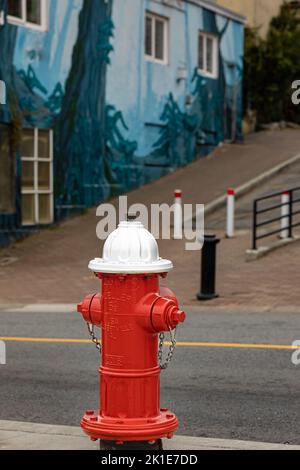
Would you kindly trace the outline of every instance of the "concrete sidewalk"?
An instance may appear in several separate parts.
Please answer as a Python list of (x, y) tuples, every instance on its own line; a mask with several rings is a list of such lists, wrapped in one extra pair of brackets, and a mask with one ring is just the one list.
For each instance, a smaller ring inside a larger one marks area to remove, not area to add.
[[(103, 245), (96, 237), (96, 226), (99, 221), (93, 208), (84, 215), (68, 221), (55, 228), (41, 232), (0, 252), (0, 304), (27, 304), (74, 303), (81, 300), (85, 294), (99, 290), (99, 283), (88, 270), (87, 265), (89, 260), (101, 255)], [(223, 195), (229, 186), (239, 186), (297, 155), (300, 151), (300, 130), (285, 130), (259, 133), (247, 137), (244, 145), (222, 145), (210, 156), (129, 194), (129, 203), (143, 203), (148, 206), (152, 203), (172, 203), (174, 189), (181, 187), (184, 193), (184, 203), (210, 203)], [(161, 255), (174, 261), (175, 269), (167, 280), (167, 284), (175, 290), (182, 303), (189, 304), (196, 303), (195, 296), (199, 288), (199, 270), (200, 256), (198, 252), (186, 252), (182, 241), (159, 241)], [(222, 305), (237, 304), (241, 305), (253, 303), (253, 293), (249, 292), (246, 285), (237, 292), (231, 280), (240, 276), (247, 280), (248, 268), (243, 265), (240, 274), (236, 269), (233, 277), (220, 286), (222, 297)], [(249, 247), (248, 234), (242, 240), (236, 251), (230, 241), (224, 241), (220, 261), (220, 272), (224, 268), (228, 273), (228, 266), (239, 266), (240, 258)], [(270, 295), (257, 300), (259, 305), (269, 306)], [(253, 265), (253, 280), (255, 284), (255, 269)], [(292, 250), (289, 260), (293, 258)]]
[[(0, 421), (0, 450), (99, 450), (99, 443), (93, 443), (85, 436), (79, 427), (60, 426), (6, 421)], [(173, 439), (164, 441), (164, 450), (168, 450), (172, 451), (179, 450), (262, 450), (300, 450), (300, 446), (292, 446), (281, 444), (274, 444), (244, 441), (218, 439), (178, 436)]]

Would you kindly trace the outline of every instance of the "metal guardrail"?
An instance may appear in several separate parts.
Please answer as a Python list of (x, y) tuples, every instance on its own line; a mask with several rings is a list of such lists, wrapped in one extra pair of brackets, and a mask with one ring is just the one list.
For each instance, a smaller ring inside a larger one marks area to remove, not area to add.
[[(295, 216), (300, 215), (300, 187), (296, 187), (285, 191), (274, 192), (254, 200), (253, 209), (253, 228), (252, 249), (257, 251), (258, 241), (275, 235), (279, 235), (286, 231), (288, 235), (288, 238), (293, 238), (293, 229), (300, 226), (300, 221), (295, 223)], [(276, 224), (278, 222), (282, 223), (283, 219), (286, 223), (286, 227), (283, 229), (282, 225), (278, 229), (271, 228), (270, 231), (265, 231), (264, 233), (260, 233), (260, 229)], [(272, 204), (268, 204), (266, 207), (262, 207), (264, 202), (268, 202), (284, 195), (288, 195), (287, 202), (280, 201), (280, 203), (276, 202)], [(261, 220), (262, 215), (270, 214), (273, 211), (281, 209), (281, 215), (276, 217), (270, 217), (265, 220)], [(283, 215), (283, 208), (287, 208), (287, 209)]]

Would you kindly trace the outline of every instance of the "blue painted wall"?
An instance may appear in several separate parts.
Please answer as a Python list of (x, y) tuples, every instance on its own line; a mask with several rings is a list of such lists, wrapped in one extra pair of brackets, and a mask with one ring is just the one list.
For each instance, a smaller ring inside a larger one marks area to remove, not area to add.
[[(107, 91), (107, 102), (113, 105), (113, 109), (122, 111), (123, 123), (119, 121), (120, 142), (130, 142), (130, 149), (137, 148), (133, 155), (128, 155), (121, 174), (126, 174), (126, 168), (130, 167), (140, 184), (150, 181), (193, 161), (195, 158), (206, 155), (224, 139), (234, 140), (241, 139), (243, 54), (243, 24), (189, 2), (181, 2), (181, 7), (175, 2), (176, 8), (151, 0), (126, 0), (114, 4), (113, 17), (116, 33), (112, 41), (114, 49), (111, 55), (111, 66), (108, 70)], [(167, 65), (147, 61), (144, 54), (144, 18), (146, 10), (168, 18), (169, 22), (169, 60)], [(212, 33), (219, 37), (219, 75), (217, 79), (211, 79), (199, 75), (197, 70), (198, 50), (198, 35), (200, 30)], [(178, 68), (187, 68), (188, 75), (186, 81), (177, 82)], [(123, 189), (128, 188), (128, 180), (117, 179)], [(136, 180), (132, 178), (131, 183), (135, 186)]]
[[(0, 107), (0, 122), (10, 125), (16, 194), (15, 210), (10, 214), (0, 214), (0, 244), (6, 243), (10, 238), (25, 232), (21, 225), (20, 164), (19, 140), (21, 128), (33, 127), (54, 129), (54, 173), (56, 221), (74, 212), (66, 208), (90, 207), (106, 199), (155, 179), (208, 153), (222, 140), (241, 138), (243, 50), (243, 26), (239, 23), (189, 2), (181, 2), (181, 7), (173, 8), (155, 0), (49, 0), (49, 28), (47, 32), (39, 32), (5, 23), (0, 29), (0, 79), (5, 80), (8, 92), (8, 104)], [(150, 62), (144, 57), (144, 27), (146, 10), (169, 17), (169, 61), (167, 65)], [(219, 76), (216, 80), (203, 77), (197, 73), (198, 36), (200, 29), (219, 35)], [(177, 82), (178, 67), (187, 68), (187, 80)], [(6, 12), (7, 0), (0, 0), (0, 10)], [(0, 140), (6, 137), (0, 132)]]
[(46, 93), (42, 93), (40, 89), (35, 91), (43, 97), (51, 93), (59, 82), (64, 85), (68, 77), (71, 65), (73, 48), (78, 35), (78, 16), (83, 4), (83, 0), (50, 0), (49, 5), (49, 31), (45, 33), (32, 30), (22, 27), (17, 28), (17, 34), (15, 46), (13, 63), (17, 70), (27, 70), (29, 66), (33, 67), (36, 74), (46, 91)]

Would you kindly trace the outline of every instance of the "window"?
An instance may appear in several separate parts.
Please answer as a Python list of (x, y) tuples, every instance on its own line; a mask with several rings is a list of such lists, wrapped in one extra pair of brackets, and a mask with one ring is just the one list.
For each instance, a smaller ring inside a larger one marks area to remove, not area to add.
[(40, 30), (44, 31), (47, 29), (46, 4), (47, 0), (8, 0), (8, 22), (14, 24), (26, 26), (31, 28)]
[(198, 64), (199, 72), (209, 77), (214, 78), (218, 78), (218, 38), (212, 35), (204, 33), (199, 33), (198, 58)]
[(54, 211), (53, 204), (53, 131), (37, 129), (27, 129), (23, 131), (21, 151), (22, 159), (22, 221), (23, 225), (38, 225), (49, 224), (53, 222), (53, 213)]
[(157, 62), (166, 64), (168, 61), (168, 19), (155, 15), (151, 13), (146, 13), (145, 22), (145, 54), (147, 59)]

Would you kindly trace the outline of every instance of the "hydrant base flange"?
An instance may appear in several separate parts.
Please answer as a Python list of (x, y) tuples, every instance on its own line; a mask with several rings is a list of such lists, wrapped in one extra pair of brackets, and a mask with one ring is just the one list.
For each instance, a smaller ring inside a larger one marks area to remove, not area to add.
[(93, 412), (89, 411), (85, 414), (81, 422), (81, 426), (85, 433), (93, 440), (100, 440), (126, 442), (139, 441), (152, 441), (164, 438), (172, 438), (179, 425), (177, 418), (173, 413), (166, 409), (162, 409), (159, 416), (154, 418), (132, 419), (118, 419), (114, 418), (102, 417), (98, 411)]
[(124, 451), (138, 450), (145, 451), (163, 451), (163, 444), (161, 439), (154, 441), (133, 441), (121, 443), (113, 441), (108, 441), (100, 440), (100, 450), (103, 451), (117, 450)]

